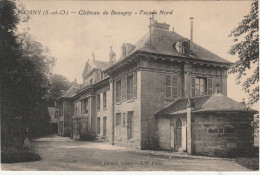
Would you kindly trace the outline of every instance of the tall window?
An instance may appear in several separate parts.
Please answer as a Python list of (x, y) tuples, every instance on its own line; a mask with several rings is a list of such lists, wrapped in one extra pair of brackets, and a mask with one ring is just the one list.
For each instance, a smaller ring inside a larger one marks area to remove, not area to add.
[(129, 139), (133, 138), (133, 111), (129, 111), (127, 114), (127, 138)]
[(116, 137), (121, 138), (121, 125), (120, 127), (121, 123), (121, 113), (116, 113)]
[(100, 134), (100, 117), (98, 117), (97, 120), (97, 134)]
[(197, 78), (196, 76), (195, 83), (196, 87), (195, 85), (196, 96), (206, 95), (207, 94), (206, 91), (206, 79), (204, 78)]
[(107, 117), (103, 117), (103, 136), (106, 136), (106, 125)]
[(97, 110), (100, 110), (100, 94), (98, 94), (97, 97)]
[(88, 99), (84, 99), (83, 101), (82, 99), (82, 114), (88, 114)]
[(121, 80), (118, 80), (116, 83), (116, 102), (120, 102), (121, 100)]
[(106, 96), (106, 92), (104, 92), (103, 95), (103, 109), (106, 109), (106, 100), (107, 102)]
[(174, 75), (173, 76), (169, 75), (166, 75), (166, 98), (174, 98), (174, 99), (178, 97), (178, 77)]
[(121, 113), (116, 113), (116, 126), (120, 125), (121, 121)]
[(127, 77), (127, 99), (132, 99), (133, 97), (133, 75), (131, 75)]

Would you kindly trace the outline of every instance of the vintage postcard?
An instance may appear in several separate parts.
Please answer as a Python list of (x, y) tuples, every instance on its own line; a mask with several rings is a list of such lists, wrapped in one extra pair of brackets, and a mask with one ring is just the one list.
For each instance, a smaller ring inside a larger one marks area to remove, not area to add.
[(259, 169), (259, 107), (259, 66), (258, 1), (87, 1), (1, 0), (1, 53), (2, 57), (1, 78), (1, 167), (3, 171), (183, 171), (213, 171), (224, 172), (228, 171), (257, 173)]

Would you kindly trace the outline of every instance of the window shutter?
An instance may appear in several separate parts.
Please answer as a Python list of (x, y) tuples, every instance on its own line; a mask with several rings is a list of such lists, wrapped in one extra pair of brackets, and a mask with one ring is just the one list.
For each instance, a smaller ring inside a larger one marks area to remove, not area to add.
[(213, 79), (212, 78), (208, 78), (207, 80), (207, 84), (208, 94), (209, 95), (213, 94)]
[(136, 98), (137, 98), (137, 73), (136, 71), (133, 75), (133, 97)]
[(176, 76), (172, 76), (172, 98), (176, 99), (178, 96), (178, 77)]
[(113, 87), (114, 97), (114, 103), (116, 103), (116, 81), (114, 81), (113, 83), (114, 89)]
[(126, 100), (126, 79), (127, 78), (123, 77), (121, 83), (122, 83), (121, 86), (122, 87), (121, 94), (122, 101)]
[(191, 95), (193, 97), (195, 97), (195, 85), (196, 77), (192, 77), (192, 82)]

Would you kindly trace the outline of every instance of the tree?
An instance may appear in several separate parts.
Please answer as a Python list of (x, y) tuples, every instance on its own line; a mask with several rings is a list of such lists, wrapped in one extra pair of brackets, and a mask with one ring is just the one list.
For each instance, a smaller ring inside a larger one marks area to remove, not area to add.
[(55, 74), (51, 76), (50, 81), (50, 88), (48, 94), (48, 106), (54, 106), (54, 103), (56, 99), (62, 95), (62, 90), (63, 90), (67, 91), (73, 84), (72, 82), (68, 82), (70, 81), (65, 77), (61, 75), (57, 74)]
[(21, 22), (27, 22), (30, 18), (22, 13), (24, 9), (22, 5), (15, 1), (9, 0), (0, 1), (0, 19), (1, 23), (0, 30), (0, 41), (1, 65), (0, 69), (1, 91), (1, 126), (1, 133), (10, 137), (14, 137), (15, 133), (19, 133), (27, 127), (32, 128), (34, 133), (47, 131), (49, 119), (47, 104), (47, 99), (46, 97), (49, 85), (49, 77), (54, 65), (55, 59), (49, 55), (48, 50), (41, 45), (40, 43), (33, 40), (28, 31), (19, 34), (17, 27)]
[(249, 94), (249, 99), (248, 97), (247, 105), (252, 105), (258, 102), (259, 98), (259, 84), (258, 86), (259, 78), (259, 45), (258, 22), (258, 1), (252, 2), (250, 13), (246, 16), (244, 16), (244, 19), (240, 22), (239, 26), (232, 30), (229, 36), (234, 38), (235, 43), (231, 48), (229, 52), (232, 55), (237, 55), (239, 59), (235, 64), (231, 66), (229, 72), (237, 74), (236, 80), (237, 84), (242, 84), (242, 90)]

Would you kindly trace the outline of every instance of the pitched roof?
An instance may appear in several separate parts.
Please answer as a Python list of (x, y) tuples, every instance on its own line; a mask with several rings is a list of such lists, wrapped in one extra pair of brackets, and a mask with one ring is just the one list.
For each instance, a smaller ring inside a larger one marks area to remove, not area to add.
[(86, 62), (82, 75), (83, 76), (90, 72), (94, 69), (97, 69), (104, 70), (110, 66), (110, 64), (111, 63), (102, 61), (94, 60), (90, 60)]
[(74, 83), (72, 86), (62, 97), (68, 98), (72, 97), (76, 94), (78, 89), (79, 89), (79, 85)]
[[(194, 112), (209, 112), (213, 111), (217, 112), (226, 111), (242, 111), (257, 112), (251, 108), (247, 109), (247, 108), (244, 104), (237, 102), (230, 98), (222, 94), (212, 94), (214, 95), (197, 97), (193, 98), (195, 103), (195, 108), (191, 111)], [(181, 98), (169, 104), (162, 109), (155, 113), (156, 116), (169, 115), (171, 115), (186, 114), (186, 110), (187, 102), (188, 98)]]
[(176, 32), (158, 28), (153, 27), (151, 33), (151, 43), (152, 47), (150, 47), (150, 34), (149, 32), (144, 35), (135, 45), (135, 49), (130, 53), (132, 53), (138, 50), (141, 51), (146, 51), (146, 52), (162, 54), (172, 56), (184, 57), (188, 57), (192, 59), (196, 59), (206, 61), (211, 61), (221, 63), (226, 63), (230, 64), (231, 62), (224, 59), (211, 52), (206, 49), (205, 49), (193, 42), (192, 41), (190, 46), (191, 46), (193, 54), (195, 55), (185, 55), (181, 53), (178, 52), (174, 46), (177, 42), (180, 42), (188, 39), (176, 33)]

